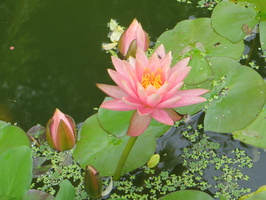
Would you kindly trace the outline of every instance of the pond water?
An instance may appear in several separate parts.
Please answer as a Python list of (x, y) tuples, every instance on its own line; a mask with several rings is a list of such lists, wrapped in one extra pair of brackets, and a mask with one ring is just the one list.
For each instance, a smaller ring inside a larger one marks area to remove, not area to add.
[[(128, 26), (135, 17), (142, 23), (144, 28), (150, 35), (152, 41), (156, 41), (157, 37), (167, 29), (171, 28), (179, 21), (186, 19), (190, 16), (200, 17), (209, 15), (208, 11), (184, 4), (180, 4), (173, 0), (164, 1), (156, 0), (139, 0), (133, 1), (111, 0), (82, 0), (78, 2), (72, 0), (66, 1), (36, 1), (22, 0), (17, 2), (5, 0), (0, 5), (1, 18), (0, 23), (1, 52), (0, 57), (0, 119), (18, 124), (22, 129), (27, 129), (38, 123), (44, 125), (51, 116), (56, 108), (72, 116), (78, 123), (83, 121), (94, 112), (93, 108), (98, 107), (105, 96), (94, 84), (98, 82), (112, 83), (105, 69), (112, 68), (110, 55), (101, 50), (101, 44), (109, 41), (108, 35), (109, 29), (107, 25), (111, 18), (116, 19), (123, 26)], [(10, 47), (15, 47), (11, 51)]]
[[(113, 67), (110, 60), (110, 55), (101, 50), (101, 44), (109, 41), (107, 24), (111, 18), (116, 19), (123, 26), (128, 26), (135, 17), (139, 20), (154, 42), (163, 31), (174, 27), (177, 22), (193, 17), (209, 17), (211, 12), (206, 9), (195, 8), (195, 4), (190, 5), (178, 3), (174, 0), (136, 0), (132, 1), (114, 0), (81, 0), (77, 2), (73, 0), (43, 1), (38, 0), (32, 1), (28, 0), (12, 1), (5, 0), (0, 3), (0, 85), (0, 120), (16, 123), (25, 130), (37, 124), (46, 125), (47, 120), (51, 117), (56, 107), (72, 116), (77, 123), (82, 122), (95, 112), (94, 108), (100, 105), (105, 96), (95, 85), (95, 83), (112, 83), (105, 69)], [(252, 177), (249, 184), (243, 182), (243, 187), (250, 187), (253, 191), (265, 183), (266, 178), (261, 171), (265, 168), (266, 153), (260, 149), (261, 155), (260, 159), (254, 166), (252, 172), (246, 172)], [(248, 152), (252, 157), (252, 148), (239, 142), (234, 141), (227, 135), (208, 133), (213, 139), (227, 144), (224, 145), (231, 149), (238, 147)], [(175, 149), (180, 143), (173, 143), (178, 134), (172, 135), (167, 134), (164, 139), (165, 146), (161, 146), (162, 152), (166, 147)], [(265, 68), (260, 73), (265, 77)], [(254, 57), (259, 57), (255, 52)]]

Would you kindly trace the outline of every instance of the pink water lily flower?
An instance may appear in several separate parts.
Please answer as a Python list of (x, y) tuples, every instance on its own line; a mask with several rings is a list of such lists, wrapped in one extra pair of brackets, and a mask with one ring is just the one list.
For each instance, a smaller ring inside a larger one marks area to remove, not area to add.
[(162, 123), (170, 126), (174, 125), (174, 121), (180, 120), (181, 118), (173, 108), (186, 106), (207, 101), (202, 95), (209, 91), (205, 89), (196, 89), (180, 90), (184, 83), (183, 81), (191, 70), (188, 64), (190, 57), (188, 57), (180, 61), (171, 68), (171, 51), (166, 56), (163, 44), (160, 45), (149, 60), (142, 49), (138, 48), (135, 58), (130, 57), (128, 61), (122, 60), (116, 57), (112, 57), (112, 62), (116, 70), (108, 69), (109, 74), (117, 86), (102, 84), (97, 84), (98, 88), (114, 99), (104, 102), (100, 107), (117, 111), (122, 111), (137, 110), (133, 113), (127, 134), (130, 136), (137, 136), (143, 133), (149, 125), (152, 118)]
[(119, 50), (121, 54), (127, 58), (130, 56), (135, 57), (136, 51), (138, 47), (142, 49), (144, 51), (146, 51), (149, 47), (150, 42), (148, 34), (144, 31), (140, 23), (139, 23), (135, 18), (129, 27), (126, 31), (124, 31), (119, 40), (118, 46), (118, 50)]

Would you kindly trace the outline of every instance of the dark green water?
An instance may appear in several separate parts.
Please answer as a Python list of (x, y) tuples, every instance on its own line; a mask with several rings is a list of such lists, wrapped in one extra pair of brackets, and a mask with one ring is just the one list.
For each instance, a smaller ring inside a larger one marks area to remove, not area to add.
[[(118, 0), (81, 0), (77, 1), (71, 0), (43, 1), (37, 0), (33, 1), (27, 0), (11, 1), (5, 0), (0, 3), (0, 75), (0, 120), (16, 123), (25, 130), (38, 123), (44, 125), (51, 116), (56, 108), (72, 116), (78, 123), (83, 121), (89, 116), (94, 113), (93, 108), (99, 106), (105, 95), (94, 84), (98, 82), (106, 83), (111, 82), (106, 71), (107, 68), (111, 68), (110, 54), (106, 54), (101, 48), (102, 42), (109, 42), (107, 35), (109, 31), (107, 24), (111, 18), (116, 19), (123, 26), (128, 26), (135, 17), (142, 23), (144, 28), (150, 35), (152, 41), (156, 41), (157, 37), (167, 29), (173, 28), (176, 23), (185, 19), (192, 15), (199, 17), (209, 15), (206, 9), (197, 9), (192, 6), (178, 3), (174, 0), (163, 1), (159, 0), (136, 0), (132, 1)], [(9, 50), (12, 45), (15, 50)]]

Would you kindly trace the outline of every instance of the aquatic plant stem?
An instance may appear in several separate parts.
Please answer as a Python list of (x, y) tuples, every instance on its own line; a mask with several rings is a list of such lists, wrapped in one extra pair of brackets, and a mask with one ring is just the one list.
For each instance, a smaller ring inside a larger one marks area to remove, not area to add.
[(119, 160), (114, 174), (113, 179), (115, 181), (119, 180), (120, 177), (123, 169), (124, 167), (125, 162), (130, 152), (136, 141), (138, 137), (130, 137), (130, 138), (123, 151)]

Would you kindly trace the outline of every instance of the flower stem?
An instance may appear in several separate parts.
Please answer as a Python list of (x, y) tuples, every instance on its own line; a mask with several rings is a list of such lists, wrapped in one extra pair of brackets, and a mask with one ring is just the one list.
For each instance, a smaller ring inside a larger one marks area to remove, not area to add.
[(129, 138), (128, 142), (125, 147), (122, 153), (118, 163), (114, 174), (113, 179), (115, 181), (119, 180), (120, 177), (126, 160), (130, 152), (136, 141), (138, 137), (130, 137), (130, 140)]

